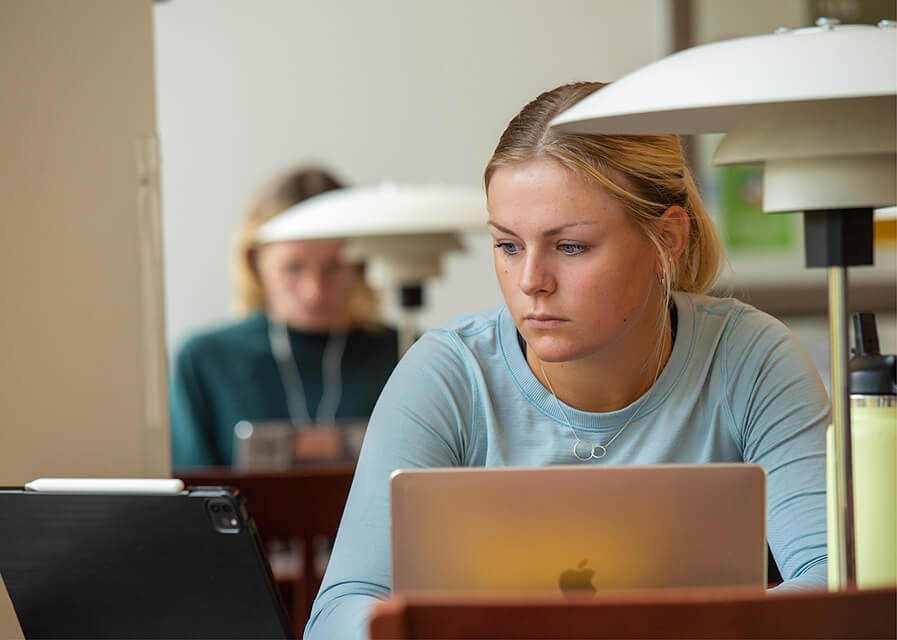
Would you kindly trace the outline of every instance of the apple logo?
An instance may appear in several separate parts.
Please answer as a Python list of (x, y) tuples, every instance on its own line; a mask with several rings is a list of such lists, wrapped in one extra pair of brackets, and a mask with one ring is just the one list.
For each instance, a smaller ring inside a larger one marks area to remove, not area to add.
[(595, 594), (596, 590), (592, 582), (592, 577), (596, 571), (584, 567), (587, 563), (587, 559), (583, 559), (578, 565), (576, 569), (568, 569), (562, 572), (559, 577), (559, 585), (562, 592), (567, 599), (586, 600), (593, 598)]

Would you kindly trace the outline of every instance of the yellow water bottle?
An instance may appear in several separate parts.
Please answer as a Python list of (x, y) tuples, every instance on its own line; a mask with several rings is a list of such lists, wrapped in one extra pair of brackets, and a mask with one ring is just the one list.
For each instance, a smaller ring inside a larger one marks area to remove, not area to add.
[[(896, 356), (880, 354), (874, 314), (859, 313), (854, 316), (854, 354), (848, 362), (850, 397), (856, 572), (857, 586), (862, 589), (897, 585), (897, 380), (895, 376)], [(829, 589), (839, 589), (837, 548), (835, 541), (836, 522), (835, 503), (834, 430), (830, 425), (827, 432), (827, 506)]]

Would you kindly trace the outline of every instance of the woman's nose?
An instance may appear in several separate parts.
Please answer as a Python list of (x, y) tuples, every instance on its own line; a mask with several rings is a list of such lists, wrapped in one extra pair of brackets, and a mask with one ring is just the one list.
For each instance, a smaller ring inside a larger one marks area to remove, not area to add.
[(319, 303), (324, 299), (327, 294), (327, 287), (326, 278), (321, 273), (307, 273), (300, 280), (298, 289), (301, 297), (306, 303), (315, 304)]
[(553, 291), (556, 285), (554, 277), (544, 259), (535, 253), (531, 253), (526, 257), (520, 279), (520, 288), (523, 293), (527, 295), (535, 295), (541, 293), (549, 293)]

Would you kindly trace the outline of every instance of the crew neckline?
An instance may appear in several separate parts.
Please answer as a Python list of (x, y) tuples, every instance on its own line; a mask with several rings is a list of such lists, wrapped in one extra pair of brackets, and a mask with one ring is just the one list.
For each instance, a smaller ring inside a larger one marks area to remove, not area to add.
[[(677, 315), (677, 333), (669, 359), (654, 385), (628, 405), (618, 410), (609, 412), (590, 412), (579, 410), (557, 399), (576, 430), (603, 432), (618, 429), (638, 411), (632, 423), (637, 423), (650, 415), (660, 407), (670, 394), (683, 373), (694, 348), (695, 326), (694, 302), (689, 294), (682, 292), (672, 292), (672, 299)], [(559, 409), (554, 397), (542, 384), (531, 370), (518, 343), (517, 329), (506, 305), (501, 307), (497, 321), (498, 339), (506, 365), (520, 392), (531, 405), (560, 424), (567, 425), (567, 421)], [(638, 408), (644, 402), (645, 406)]]
[[(294, 339), (301, 339), (319, 342), (326, 342), (329, 337), (337, 333), (344, 333), (347, 337), (355, 332), (355, 328), (349, 328), (344, 331), (309, 331), (296, 329), (287, 325), (286, 327), (289, 336)], [(256, 312), (261, 318), (266, 329), (273, 323), (270, 317), (263, 311)]]

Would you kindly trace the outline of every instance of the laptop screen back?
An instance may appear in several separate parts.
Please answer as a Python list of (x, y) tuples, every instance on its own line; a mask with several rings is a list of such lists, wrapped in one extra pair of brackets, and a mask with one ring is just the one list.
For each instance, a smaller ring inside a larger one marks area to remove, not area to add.
[(399, 470), (391, 478), (392, 563), (394, 593), (425, 590), (480, 592), (535, 592), (574, 596), (604, 589), (739, 585), (766, 586), (765, 471), (759, 465), (735, 464), (637, 466), (560, 466), (536, 468), (475, 468)]

